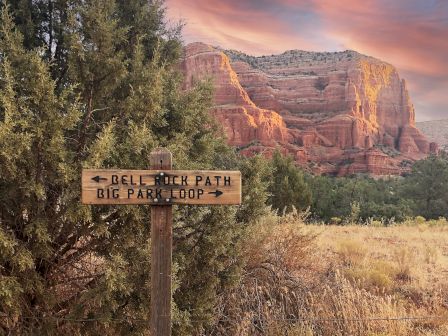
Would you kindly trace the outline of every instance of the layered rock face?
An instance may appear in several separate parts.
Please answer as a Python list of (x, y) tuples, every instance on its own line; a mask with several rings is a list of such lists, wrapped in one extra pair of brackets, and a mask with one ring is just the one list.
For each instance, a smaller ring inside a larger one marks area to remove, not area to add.
[(201, 43), (194, 43), (187, 46), (185, 50), (185, 57), (181, 65), (183, 71), (185, 75), (185, 89), (191, 88), (196, 81), (211, 78), (214, 86), (214, 106), (211, 112), (223, 127), (230, 144), (236, 146), (244, 146), (252, 142), (258, 141), (265, 146), (274, 146), (278, 143), (292, 141), (282, 117), (276, 112), (258, 107), (254, 104), (240, 84), (237, 75), (232, 68), (228, 57), (223, 53), (211, 47)]
[(270, 153), (278, 147), (295, 157), (297, 163), (317, 173), (344, 175), (356, 173), (369, 173), (379, 175), (399, 174), (407, 170), (411, 161), (422, 158), (438, 148), (427, 140), (415, 127), (415, 113), (405, 84), (393, 66), (370, 57), (364, 56), (352, 51), (332, 53), (317, 53), (301, 51), (289, 51), (279, 55), (255, 57), (232, 51), (222, 51), (198, 42), (186, 47), (182, 68), (185, 74), (185, 87), (191, 87), (195, 81), (209, 77), (213, 80), (215, 88), (213, 113), (224, 128), (230, 144), (241, 147), (243, 153), (249, 154), (257, 152)]

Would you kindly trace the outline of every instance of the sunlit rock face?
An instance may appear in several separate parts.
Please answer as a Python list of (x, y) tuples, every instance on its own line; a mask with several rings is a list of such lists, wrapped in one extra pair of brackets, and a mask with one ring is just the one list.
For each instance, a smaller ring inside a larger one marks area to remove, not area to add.
[(237, 75), (231, 67), (229, 59), (223, 52), (201, 43), (192, 43), (185, 48), (185, 57), (181, 65), (183, 71), (185, 75), (185, 88), (191, 88), (197, 80), (212, 79), (214, 88), (214, 105), (211, 112), (223, 127), (230, 144), (236, 146), (244, 146), (252, 142), (258, 141), (265, 146), (273, 146), (277, 143), (292, 141), (282, 117), (274, 111), (257, 107), (252, 101), (245, 90), (241, 86)]
[(279, 55), (254, 57), (233, 51), (225, 51), (200, 43), (194, 43), (187, 46), (181, 67), (185, 75), (185, 88), (191, 87), (195, 81), (211, 78), (214, 85), (214, 106), (211, 111), (222, 126), (228, 138), (229, 144), (240, 147), (243, 153), (249, 155), (260, 152), (270, 155), (276, 147), (294, 156), (297, 163), (316, 173), (343, 175), (358, 173), (369, 173), (377, 175), (397, 175), (409, 170), (409, 163), (437, 150), (437, 146), (428, 142), (424, 136), (415, 128), (415, 114), (404, 80), (401, 80), (395, 68), (387, 63), (350, 51), (331, 53), (319, 53), (300, 51), (289, 51)]

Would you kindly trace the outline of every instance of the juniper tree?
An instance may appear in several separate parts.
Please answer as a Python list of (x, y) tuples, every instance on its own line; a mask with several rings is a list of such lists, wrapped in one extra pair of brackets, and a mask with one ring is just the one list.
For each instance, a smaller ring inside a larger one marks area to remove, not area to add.
[(438, 156), (432, 155), (423, 160), (417, 161), (414, 165), (410, 174), (404, 179), (400, 194), (401, 197), (409, 199), (415, 216), (422, 216), (428, 219), (436, 219), (440, 217), (448, 217), (448, 199), (447, 195), (448, 187), (448, 159), (446, 154), (442, 153)]
[(273, 172), (273, 176), (271, 188), (271, 195), (269, 198), (269, 202), (273, 208), (281, 211), (285, 210), (290, 212), (294, 206), (298, 210), (306, 209), (311, 203), (312, 196), (310, 188), (305, 180), (303, 172), (294, 164), (292, 157), (288, 156), (283, 156), (278, 150), (274, 152), (272, 160)]
[[(167, 25), (163, 3), (159, 1), (61, 0), (57, 1), (18, 1), (2, 8), (0, 35), (0, 310), (5, 316), (0, 319), (0, 329), (18, 334), (141, 334), (148, 330), (150, 268), (148, 206), (84, 206), (80, 204), (80, 173), (82, 168), (146, 168), (150, 151), (157, 146), (165, 146), (174, 153), (175, 168), (220, 168), (226, 161), (230, 168), (236, 168), (238, 160), (219, 135), (217, 128), (207, 113), (212, 91), (210, 83), (200, 83), (189, 91), (181, 91), (182, 78), (176, 69), (181, 51), (180, 27)], [(249, 219), (234, 208), (188, 207), (175, 211), (175, 286), (174, 325), (176, 334), (197, 332), (207, 328), (219, 293), (239, 271), (237, 244), (241, 228)]]

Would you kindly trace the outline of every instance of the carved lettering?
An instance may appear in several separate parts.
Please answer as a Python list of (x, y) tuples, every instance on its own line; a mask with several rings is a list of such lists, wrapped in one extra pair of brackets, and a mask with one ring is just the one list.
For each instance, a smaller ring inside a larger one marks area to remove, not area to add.
[[(82, 201), (86, 204), (148, 204), (153, 206), (167, 204), (238, 204), (240, 197), (241, 186), (239, 173), (231, 171), (195, 171), (173, 170), (161, 174), (159, 170), (148, 170), (96, 169), (83, 170), (82, 187)], [(154, 199), (159, 200), (154, 203)]]
[(162, 189), (156, 189), (156, 196), (155, 198), (161, 199), (162, 197), (162, 193), (161, 195)]

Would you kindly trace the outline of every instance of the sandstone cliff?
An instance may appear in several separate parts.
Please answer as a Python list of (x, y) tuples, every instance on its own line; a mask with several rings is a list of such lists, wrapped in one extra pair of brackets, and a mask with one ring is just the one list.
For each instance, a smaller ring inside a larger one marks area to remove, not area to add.
[(230, 144), (236, 146), (244, 146), (252, 142), (257, 141), (266, 146), (274, 146), (278, 143), (287, 142), (291, 140), (284, 121), (278, 113), (257, 107), (240, 84), (237, 75), (233, 70), (230, 64), (229, 59), (225, 54), (211, 47), (201, 43), (193, 43), (186, 47), (184, 60), (181, 65), (185, 78), (185, 88), (190, 88), (198, 80), (212, 78), (214, 87), (214, 106), (211, 112), (218, 120), (224, 129)]
[(401, 80), (395, 68), (388, 64), (352, 51), (332, 53), (319, 53), (300, 51), (289, 51), (279, 55), (254, 57), (233, 51), (223, 51), (198, 42), (186, 46), (182, 68), (185, 74), (185, 86), (190, 87), (195, 81), (209, 77), (213, 80), (215, 88), (213, 113), (222, 125), (231, 144), (240, 147), (243, 153), (265, 152), (268, 156), (276, 146), (293, 155), (298, 163), (317, 173), (344, 175), (355, 173), (369, 173), (381, 175), (399, 174), (408, 169), (409, 162), (422, 158), (432, 151), (438, 150), (415, 127), (415, 114), (404, 80)]
[(416, 123), (416, 127), (429, 139), (435, 142), (440, 145), (443, 150), (448, 151), (448, 120), (446, 119), (444, 120), (439, 120), (420, 122)]

